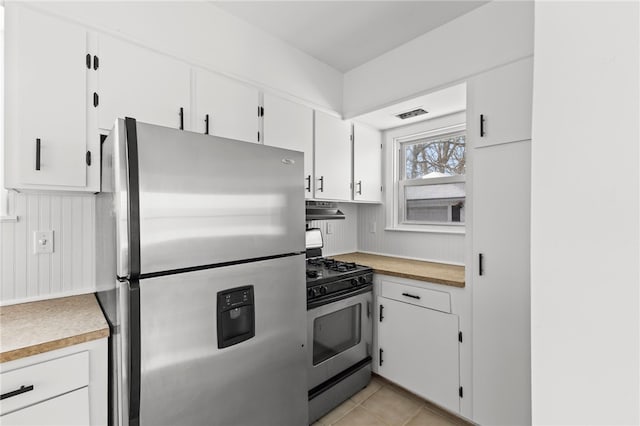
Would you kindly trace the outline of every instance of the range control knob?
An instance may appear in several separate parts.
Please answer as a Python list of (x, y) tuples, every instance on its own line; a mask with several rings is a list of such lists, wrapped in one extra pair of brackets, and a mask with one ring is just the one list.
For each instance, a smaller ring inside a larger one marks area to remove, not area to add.
[(314, 293), (313, 289), (309, 288), (307, 291), (307, 297), (310, 299), (314, 297)]
[(314, 297), (317, 297), (321, 295), (322, 293), (320, 288), (316, 287), (314, 288), (313, 289)]
[(326, 286), (322, 286), (321, 288), (320, 286), (320, 294), (322, 295), (326, 295), (328, 290)]
[(353, 279), (350, 280), (352, 286), (354, 286), (354, 287), (358, 285), (358, 279), (353, 278)]
[(360, 276), (358, 279), (359, 283), (363, 284), (367, 282), (367, 280), (365, 276)]

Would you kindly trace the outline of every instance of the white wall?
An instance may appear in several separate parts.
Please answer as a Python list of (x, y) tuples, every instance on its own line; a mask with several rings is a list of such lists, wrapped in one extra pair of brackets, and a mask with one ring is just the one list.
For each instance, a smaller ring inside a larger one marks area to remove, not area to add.
[[(394, 188), (394, 177), (393, 152), (394, 138), (398, 138), (465, 123), (466, 119), (465, 111), (428, 120), (402, 127), (391, 129), (383, 132), (383, 163), (384, 205), (360, 205), (358, 211), (358, 251), (464, 265), (465, 252), (465, 235), (460, 233), (418, 232), (390, 230), (392, 226), (391, 210), (395, 205), (393, 194)], [(371, 233), (371, 223), (375, 223), (376, 233)]]
[[(0, 304), (14, 303), (56, 296), (93, 292), (95, 278), (95, 200), (93, 195), (81, 195), (15, 194), (15, 215), (19, 217), (17, 222), (0, 222)], [(40, 230), (54, 230), (54, 254), (33, 254), (34, 243), (33, 232)]]
[(344, 79), (344, 94), (343, 111), (345, 117), (350, 118), (444, 86), (457, 81), (462, 81), (473, 75), (533, 54), (533, 1), (493, 1), (368, 62), (346, 73)]
[(532, 162), (531, 251), (532, 375), (533, 424), (603, 424), (640, 425), (640, 310), (639, 289), (640, 275), (639, 156), (640, 124), (639, 92), (640, 10), (638, 2), (536, 2)]
[(215, 6), (214, 2), (204, 1), (172, 2), (153, 1), (129, 2), (98, 1), (76, 2), (52, 2), (29, 2), (56, 15), (67, 17), (84, 25), (129, 39), (161, 52), (231, 76), (319, 108), (342, 112), (342, 73)]
[[(345, 216), (345, 220), (325, 220), (311, 221), (310, 227), (320, 228), (323, 236), (324, 247), (323, 250), (323, 256), (329, 256), (338, 254), (349, 253), (357, 251), (358, 215), (358, 205), (351, 203), (338, 203), (339, 210), (343, 212)], [(333, 229), (333, 234), (327, 234), (327, 224), (330, 223)]]

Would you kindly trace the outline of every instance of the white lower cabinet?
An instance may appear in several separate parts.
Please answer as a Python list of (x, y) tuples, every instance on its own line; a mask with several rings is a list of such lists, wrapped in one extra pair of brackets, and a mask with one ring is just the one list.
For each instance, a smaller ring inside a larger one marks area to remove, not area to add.
[(0, 392), (2, 396), (0, 403), (0, 422), (3, 426), (18, 425), (107, 425), (107, 339), (105, 338), (60, 349), (0, 364)]
[(459, 343), (458, 339), (459, 325), (459, 316), (380, 296), (377, 299), (378, 321), (377, 329), (378, 351), (377, 373), (414, 393), (455, 413), (460, 412)]
[(52, 425), (81, 426), (90, 424), (89, 415), (89, 394), (87, 386), (43, 402), (34, 405), (24, 409), (13, 412), (1, 417), (2, 425), (6, 426), (39, 425)]

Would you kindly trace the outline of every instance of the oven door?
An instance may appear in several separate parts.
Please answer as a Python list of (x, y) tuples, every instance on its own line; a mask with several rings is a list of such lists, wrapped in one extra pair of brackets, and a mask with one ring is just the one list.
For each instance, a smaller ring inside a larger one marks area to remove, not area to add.
[(309, 390), (371, 355), (372, 347), (372, 291), (369, 287), (367, 291), (308, 310), (307, 314), (308, 340), (308, 370)]

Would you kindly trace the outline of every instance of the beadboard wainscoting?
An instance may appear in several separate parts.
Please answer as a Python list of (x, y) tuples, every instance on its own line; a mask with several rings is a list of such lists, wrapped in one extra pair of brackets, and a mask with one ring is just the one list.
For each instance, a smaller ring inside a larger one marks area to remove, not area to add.
[[(338, 203), (339, 210), (343, 212), (345, 216), (345, 220), (317, 220), (309, 222), (310, 227), (321, 229), (324, 243), (323, 256), (329, 256), (338, 254), (349, 253), (357, 251), (357, 246), (358, 238), (357, 234), (358, 230), (358, 205), (349, 203)], [(332, 233), (327, 232), (328, 223), (332, 228)]]
[[(0, 229), (0, 257), (2, 261), (0, 273), (0, 304), (4, 305), (48, 298), (91, 292), (95, 291), (95, 195), (72, 195), (26, 194), (15, 194), (15, 199), (13, 215), (17, 216), (17, 221), (3, 222)], [(53, 230), (53, 254), (34, 254), (34, 231)]]
[[(464, 265), (465, 249), (465, 234), (459, 234), (427, 232), (385, 231), (385, 205), (359, 205), (357, 223), (358, 227), (357, 236), (357, 242), (358, 250), (363, 252), (402, 257), (438, 262)], [(372, 226), (376, 228), (372, 233)]]

